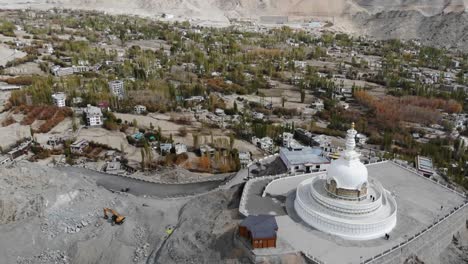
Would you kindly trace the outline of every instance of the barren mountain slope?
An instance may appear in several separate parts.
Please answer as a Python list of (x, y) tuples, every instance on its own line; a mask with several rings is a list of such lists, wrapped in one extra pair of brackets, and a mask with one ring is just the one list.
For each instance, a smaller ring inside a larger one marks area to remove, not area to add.
[(417, 10), (430, 15), (439, 13), (443, 11), (463, 11), (468, 5), (468, 0), (394, 0), (390, 1), (386, 0), (120, 0), (116, 1), (110, 0), (33, 0), (29, 1), (19, 0), (0, 0), (0, 7), (3, 6), (37, 6), (42, 5), (47, 6), (92, 8), (99, 9), (121, 9), (126, 12), (137, 10), (148, 13), (166, 12), (170, 10), (177, 10), (189, 13), (192, 12), (213, 12), (216, 17), (221, 13), (235, 11), (242, 13), (253, 13), (258, 12), (276, 14), (302, 13), (306, 15), (319, 12), (327, 12), (337, 14), (344, 12), (349, 13), (365, 10), (371, 13), (384, 11), (403, 10)]
[(434, 15), (443, 12), (459, 11), (463, 11), (468, 5), (468, 0), (390, 0), (353, 0), (357, 5), (365, 9), (371, 13), (376, 13), (384, 11), (386, 12), (391, 11), (418, 11), (426, 15)]
[(263, 15), (281, 15), (309, 17), (335, 17), (336, 28), (380, 38), (387, 38), (420, 39), (427, 44), (468, 49), (468, 41), (467, 14), (468, 0), (324, 0), (117, 0), (29, 0), (0, 0), (0, 8), (22, 8), (26, 7), (39, 8), (47, 8), (56, 7), (102, 10), (111, 13), (119, 13), (136, 14), (146, 16), (153, 16), (157, 14), (168, 13), (173, 14), (179, 19), (197, 19), (203, 22), (220, 22), (224, 25), (228, 24), (230, 18), (248, 17), (257, 18)]
[(359, 34), (367, 35), (382, 39), (418, 39), (424, 44), (437, 46), (447, 48), (456, 48), (468, 52), (468, 12), (454, 12), (446, 14), (440, 14), (432, 16), (425, 16), (416, 11), (390, 11), (371, 15), (361, 13), (354, 16), (353, 21), (357, 24), (356, 28), (361, 28)]

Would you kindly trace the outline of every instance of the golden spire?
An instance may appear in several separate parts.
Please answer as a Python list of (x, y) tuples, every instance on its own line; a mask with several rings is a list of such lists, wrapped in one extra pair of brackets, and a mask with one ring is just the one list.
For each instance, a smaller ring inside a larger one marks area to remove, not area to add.
[(354, 130), (355, 128), (355, 123), (353, 122), (352, 121), (351, 128), (352, 129)]

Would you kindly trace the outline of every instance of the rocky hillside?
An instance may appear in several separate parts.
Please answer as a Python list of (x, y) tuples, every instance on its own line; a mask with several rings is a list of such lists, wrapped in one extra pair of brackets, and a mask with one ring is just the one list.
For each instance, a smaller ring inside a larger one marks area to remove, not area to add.
[(263, 14), (286, 15), (306, 15), (327, 14), (338, 15), (344, 13), (352, 14), (356, 12), (363, 11), (371, 13), (376, 13), (384, 11), (401, 11), (414, 10), (422, 13), (426, 15), (432, 15), (444, 12), (463, 11), (468, 5), (468, 0), (395, 0), (391, 1), (385, 0), (270, 0), (121, 0), (117, 1), (107, 0), (34, 0), (30, 1), (16, 0), (0, 0), (0, 7), (5, 6), (46, 6), (90, 8), (113, 11), (130, 12), (137, 11), (147, 13), (156, 13), (174, 11), (178, 14), (193, 14), (202, 13), (206, 14), (210, 13), (216, 17), (232, 14), (245, 15)]
[(178, 19), (194, 19), (200, 21), (228, 24), (230, 18), (257, 18), (263, 15), (283, 15), (308, 18), (319, 17), (340, 17), (336, 21), (338, 28), (379, 38), (421, 39), (423, 43), (447, 47), (454, 47), (468, 50), (468, 31), (467, 14), (468, 0), (314, 0), (120, 0), (116, 1), (110, 0), (33, 0), (26, 2), (22, 0), (0, 0), (0, 8), (22, 8), (26, 7), (41, 8), (61, 7), (66, 8), (94, 9), (113, 13), (125, 13), (152, 16), (167, 13), (173, 14)]
[(417, 11), (388, 11), (372, 15), (360, 13), (353, 16), (353, 21), (357, 26), (354, 28), (360, 28), (359, 34), (367, 35), (382, 39), (390, 39), (394, 38), (403, 39), (418, 39), (424, 44), (447, 48), (455, 48), (468, 52), (468, 12), (453, 12), (445, 14), (440, 13), (432, 16), (426, 16)]

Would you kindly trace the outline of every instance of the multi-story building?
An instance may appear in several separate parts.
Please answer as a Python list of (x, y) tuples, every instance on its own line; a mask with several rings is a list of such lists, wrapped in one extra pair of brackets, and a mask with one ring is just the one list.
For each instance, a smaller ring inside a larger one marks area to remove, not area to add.
[(74, 70), (73, 67), (62, 67), (58, 65), (55, 65), (51, 67), (51, 71), (54, 75), (59, 77), (64, 76), (70, 75), (74, 74)]
[(124, 82), (121, 80), (113, 80), (115, 81), (111, 81), (108, 83), (109, 89), (112, 94), (120, 99), (121, 99), (124, 97), (125, 93), (124, 86)]
[(86, 122), (88, 126), (99, 126), (103, 124), (103, 115), (101, 109), (97, 107), (89, 105), (87, 105), (87, 107), (85, 110), (86, 118)]
[(242, 168), (248, 167), (246, 166), (252, 161), (251, 157), (251, 153), (249, 152), (239, 152), (239, 160)]
[(52, 96), (54, 103), (57, 107), (65, 107), (66, 105), (66, 95), (63, 93), (56, 93), (52, 95)]

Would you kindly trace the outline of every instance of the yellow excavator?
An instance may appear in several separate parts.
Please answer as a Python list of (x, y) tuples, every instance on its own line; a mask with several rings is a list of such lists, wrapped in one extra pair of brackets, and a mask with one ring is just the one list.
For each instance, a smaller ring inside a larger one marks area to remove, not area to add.
[(112, 225), (117, 224), (117, 225), (121, 225), (125, 220), (125, 217), (119, 214), (114, 210), (109, 208), (105, 208), (103, 209), (104, 213), (104, 219), (108, 219), (109, 218), (108, 213), (111, 214), (112, 214)]

